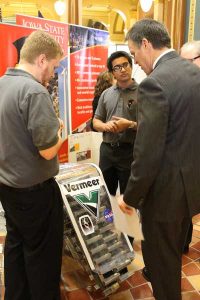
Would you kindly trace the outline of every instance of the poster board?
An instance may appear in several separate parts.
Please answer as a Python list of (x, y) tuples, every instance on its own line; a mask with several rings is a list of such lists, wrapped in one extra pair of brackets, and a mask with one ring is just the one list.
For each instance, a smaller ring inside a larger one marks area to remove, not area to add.
[(70, 77), (71, 97), (69, 105), (69, 112), (71, 116), (70, 133), (78, 133), (88, 131), (90, 130), (90, 122), (92, 114), (92, 103), (94, 96), (94, 87), (96, 83), (96, 79), (100, 72), (106, 70), (106, 63), (108, 55), (108, 39), (109, 35), (107, 31), (73, 25), (69, 25), (69, 35), (70, 57)]
[[(68, 162), (68, 144), (67, 135), (74, 133), (83, 133), (91, 130), (90, 126), (90, 122), (92, 114), (92, 103), (94, 96), (94, 88), (98, 74), (106, 69), (106, 63), (108, 55), (108, 41), (109, 35), (107, 31), (80, 26), (72, 25), (46, 19), (22, 15), (16, 15), (16, 19), (17, 25), (13, 25), (1, 24), (2, 28), (0, 35), (2, 41), (1, 46), (0, 74), (2, 76), (8, 66), (15, 66), (18, 61), (19, 51), (17, 52), (12, 43), (19, 38), (25, 38), (34, 30), (41, 29), (45, 30), (55, 38), (60, 44), (64, 52), (64, 56), (60, 63), (60, 65), (56, 71), (58, 84), (53, 103), (58, 117), (62, 119), (64, 123), (63, 137), (65, 140), (59, 152), (59, 158), (60, 162)], [(28, 26), (27, 28), (18, 25), (19, 25)], [(56, 90), (55, 84), (52, 88)], [(7, 44), (10, 38), (11, 35), (11, 41)], [(6, 45), (4, 47), (4, 39)], [(54, 96), (52, 91), (52, 98)]]
[(76, 134), (72, 134), (68, 136), (68, 152), (69, 162), (75, 162), (73, 163), (80, 162), (86, 162), (95, 163), (97, 166), (99, 163), (99, 153), (100, 145), (102, 141), (102, 133), (98, 132), (93, 132), (92, 131), (88, 132), (80, 133)]

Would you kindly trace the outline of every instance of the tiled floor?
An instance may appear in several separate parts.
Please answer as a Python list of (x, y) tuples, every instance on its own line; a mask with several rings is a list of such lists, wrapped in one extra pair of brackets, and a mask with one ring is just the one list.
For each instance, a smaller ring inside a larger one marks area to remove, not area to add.
[[(142, 299), (149, 300), (153, 300), (151, 285), (142, 277), (141, 270), (144, 266), (142, 258), (140, 244), (138, 241), (134, 246), (136, 256), (129, 268), (129, 271), (134, 273), (131, 277), (122, 283), (119, 289), (113, 294), (105, 298), (100, 291), (88, 291), (91, 284), (90, 280), (79, 264), (74, 261), (73, 259), (64, 257), (63, 261), (62, 276), (63, 281), (61, 284), (61, 300), (133, 300)], [(193, 217), (194, 228), (193, 233), (193, 237), (189, 252), (187, 255), (183, 255), (182, 264), (182, 300), (200, 300), (200, 215)], [(0, 290), (1, 300), (3, 300), (4, 287), (3, 286), (3, 255), (2, 251), (5, 232), (0, 232)]]

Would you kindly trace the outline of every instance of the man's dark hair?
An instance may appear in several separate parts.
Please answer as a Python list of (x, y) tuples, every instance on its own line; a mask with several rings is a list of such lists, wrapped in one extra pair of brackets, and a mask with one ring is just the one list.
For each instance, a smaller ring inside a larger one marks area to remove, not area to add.
[(113, 53), (112, 53), (108, 59), (107, 60), (107, 67), (110, 73), (111, 72), (113, 71), (112, 61), (116, 59), (116, 58), (123, 57), (127, 58), (128, 61), (131, 67), (132, 67), (132, 59), (131, 57), (127, 52), (123, 51), (117, 51)]
[(167, 30), (163, 24), (155, 20), (151, 19), (142, 19), (134, 24), (129, 30), (126, 36), (126, 40), (131, 40), (140, 48), (143, 38), (146, 38), (152, 45), (154, 49), (160, 49), (164, 47), (168, 47), (169, 48), (171, 47), (170, 43), (170, 38), (168, 33)]

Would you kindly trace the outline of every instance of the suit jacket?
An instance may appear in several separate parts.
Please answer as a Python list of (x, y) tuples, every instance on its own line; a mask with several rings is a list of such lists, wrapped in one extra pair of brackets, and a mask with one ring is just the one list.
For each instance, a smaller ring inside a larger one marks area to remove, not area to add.
[(153, 218), (159, 221), (173, 221), (180, 216), (192, 216), (200, 212), (200, 69), (186, 60), (182, 59), (175, 51), (168, 53), (161, 57), (152, 73), (139, 85), (138, 92), (138, 128), (134, 148), (134, 159), (131, 169), (131, 173), (124, 196), (124, 201), (129, 205), (143, 210)]

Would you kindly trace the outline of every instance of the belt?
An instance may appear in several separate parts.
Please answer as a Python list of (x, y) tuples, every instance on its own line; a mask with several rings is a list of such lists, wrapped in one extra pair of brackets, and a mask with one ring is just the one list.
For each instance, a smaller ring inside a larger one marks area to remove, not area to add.
[(108, 145), (113, 148), (124, 147), (133, 147), (133, 144), (132, 143), (128, 143), (127, 141), (127, 143), (123, 142), (116, 142), (114, 143), (106, 143), (104, 144)]
[(41, 189), (45, 186), (49, 184), (54, 181), (54, 178), (51, 178), (43, 182), (29, 187), (23, 188), (19, 188), (8, 186), (2, 183), (0, 183), (0, 188), (2, 188), (10, 191), (17, 192), (28, 192), (35, 191)]

